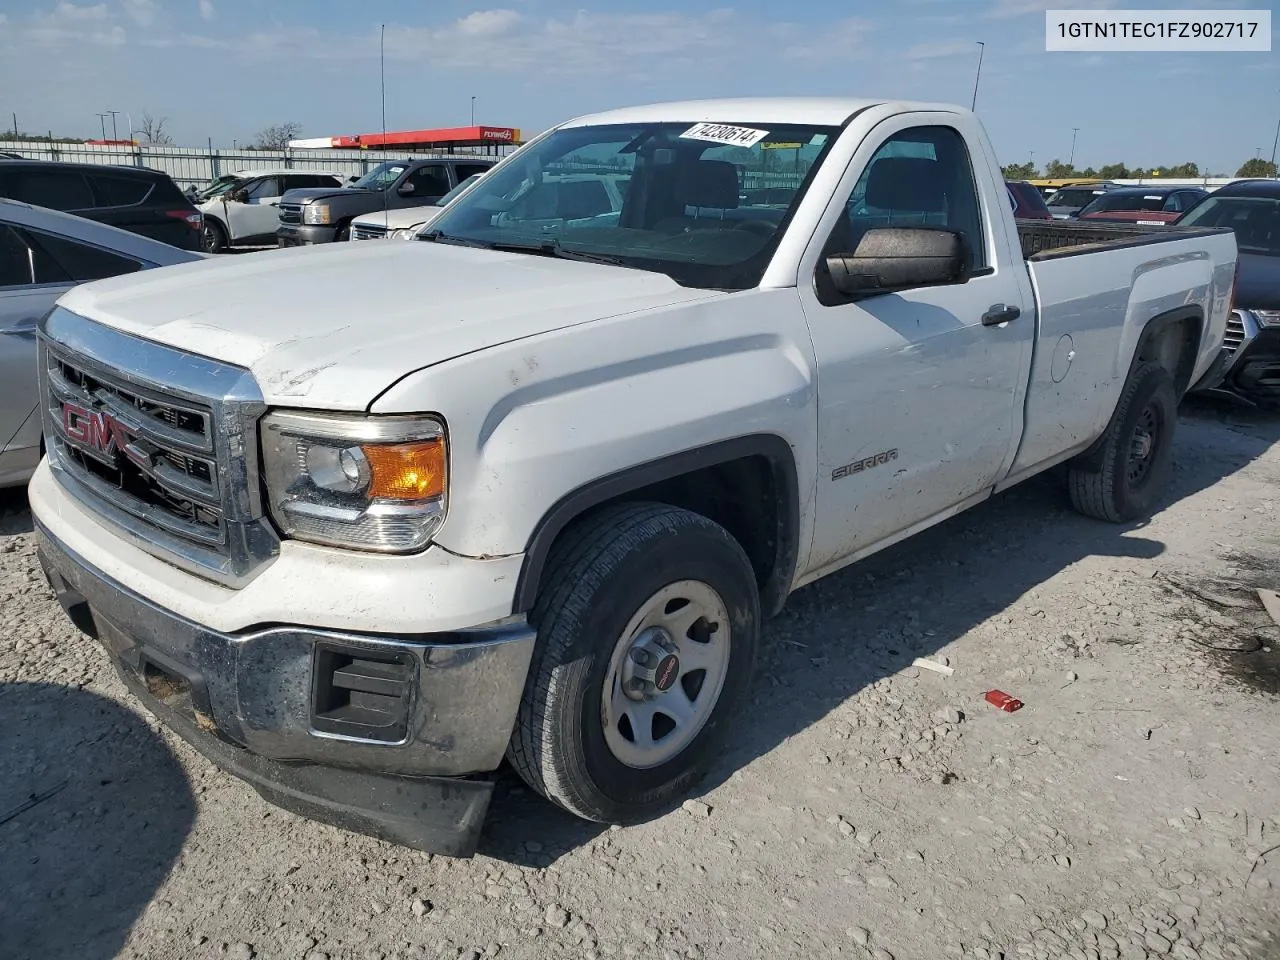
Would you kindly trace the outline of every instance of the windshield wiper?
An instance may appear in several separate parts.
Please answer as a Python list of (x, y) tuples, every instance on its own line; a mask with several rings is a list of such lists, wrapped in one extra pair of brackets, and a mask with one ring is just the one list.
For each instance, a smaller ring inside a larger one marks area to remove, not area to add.
[(490, 249), (507, 252), (533, 253), (537, 255), (550, 256), (570, 260), (620, 266), (625, 263), (622, 258), (601, 254), (566, 249), (558, 238), (532, 243), (497, 242), (484, 245)]
[(489, 249), (490, 245), (483, 242), (444, 234), (438, 228), (420, 233), (416, 239), (423, 241), (438, 242), (453, 245)]

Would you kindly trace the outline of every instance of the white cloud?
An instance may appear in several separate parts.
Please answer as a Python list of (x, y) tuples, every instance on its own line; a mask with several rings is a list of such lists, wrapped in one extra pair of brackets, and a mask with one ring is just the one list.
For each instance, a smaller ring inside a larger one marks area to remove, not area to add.
[(46, 16), (50, 19), (62, 22), (81, 21), (105, 21), (109, 16), (106, 4), (102, 3), (93, 6), (81, 5), (64, 1), (57, 4), (52, 13)]
[(213, 0), (199, 0), (198, 6), (200, 18), (207, 22), (215, 19), (216, 13)]
[(16, 40), (40, 46), (59, 46), (73, 44), (83, 44), (101, 46), (119, 46), (127, 42), (127, 33), (119, 24), (111, 23), (111, 16), (105, 3), (93, 5), (81, 5), (62, 0), (49, 11), (34, 13), (24, 25), (11, 32)]
[(126, 12), (133, 21), (143, 26), (150, 26), (155, 20), (157, 12), (154, 0), (120, 0)]
[(479, 11), (438, 27), (393, 26), (386, 31), (387, 57), (405, 60), (427, 60), (438, 66), (560, 73), (604, 73), (627, 69), (641, 76), (679, 66), (698, 65), (717, 71), (731, 58), (738, 60), (754, 55), (821, 57), (823, 49), (835, 55), (852, 53), (869, 27), (865, 21), (847, 20), (824, 29), (822, 38), (815, 39), (811, 30), (782, 23), (762, 23), (725, 8), (695, 14), (674, 11), (610, 12), (584, 10), (539, 18), (506, 7)]

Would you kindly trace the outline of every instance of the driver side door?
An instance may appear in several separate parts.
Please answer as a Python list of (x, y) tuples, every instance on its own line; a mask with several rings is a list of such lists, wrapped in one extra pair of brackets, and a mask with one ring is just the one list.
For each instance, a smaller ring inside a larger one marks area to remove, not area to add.
[[(1021, 430), (1021, 405), (1034, 333), (1034, 309), (1001, 231), (992, 231), (992, 216), (1009, 223), (1003, 181), (997, 184), (986, 162), (975, 168), (965, 137), (941, 117), (928, 124), (917, 114), (886, 122), (855, 155), (824, 223), (832, 223), (799, 286), (818, 364), (818, 463), (817, 519), (808, 570), (829, 569), (988, 495), (1014, 454)], [(968, 243), (972, 273), (967, 282), (849, 299), (835, 292), (825, 271), (827, 255), (852, 253), (870, 228), (912, 226), (940, 228), (960, 233)], [(1006, 306), (1021, 312), (1007, 322), (992, 324), (989, 319)], [(1001, 208), (984, 210), (983, 194), (996, 198)]]

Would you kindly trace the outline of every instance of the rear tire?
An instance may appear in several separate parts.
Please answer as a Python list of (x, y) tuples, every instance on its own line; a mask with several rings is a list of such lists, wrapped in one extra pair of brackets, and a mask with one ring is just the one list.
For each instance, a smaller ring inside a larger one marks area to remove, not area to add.
[(555, 544), (531, 619), (538, 632), (537, 646), (508, 752), (510, 763), (532, 788), (582, 819), (625, 824), (647, 819), (671, 807), (703, 776), (724, 737), (729, 717), (749, 686), (758, 644), (760, 616), (755, 574), (742, 548), (722, 527), (701, 515), (661, 504), (639, 503), (607, 507), (566, 531)]
[(208, 254), (220, 254), (226, 252), (228, 245), (228, 240), (226, 231), (218, 221), (206, 218), (201, 232), (200, 243), (201, 250)]
[(1111, 522), (1125, 522), (1151, 515), (1163, 493), (1171, 467), (1172, 446), (1177, 422), (1176, 392), (1171, 377), (1163, 367), (1144, 362), (1133, 370), (1125, 386), (1106, 432), (1094, 448), (1070, 464), (1068, 486), (1073, 507), (1083, 515)]

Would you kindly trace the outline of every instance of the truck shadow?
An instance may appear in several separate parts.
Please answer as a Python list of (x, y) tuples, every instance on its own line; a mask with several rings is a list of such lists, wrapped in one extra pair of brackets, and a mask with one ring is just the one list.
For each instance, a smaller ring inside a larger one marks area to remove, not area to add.
[[(793, 594), (782, 614), (765, 625), (753, 694), (738, 715), (721, 756), (698, 789), (710, 792), (735, 772), (822, 719), (861, 689), (911, 666), (915, 657), (929, 656), (983, 622), (1003, 612), (1027, 593), (1078, 561), (1093, 556), (1154, 560), (1164, 553), (1165, 544), (1144, 535), (1145, 522), (1119, 526), (1083, 518), (1070, 508), (1061, 474), (1055, 470), (1012, 489), (963, 514)], [(1189, 400), (1182, 411), (1173, 472), (1163, 507), (1167, 509), (1253, 462), (1280, 441), (1280, 414)], [(589, 842), (605, 828), (575, 819), (525, 791), (514, 774), (504, 771), (495, 795), (482, 852), (495, 858), (543, 866), (558, 854)], [(1027, 662), (1037, 658), (1038, 646), (1027, 644)], [(523, 842), (536, 837), (532, 855)]]
[(194, 822), (195, 802), (184, 771), (176, 756), (139, 716), (111, 700), (71, 687), (37, 683), (0, 684), (0, 835), (0, 955), (8, 960), (105, 960), (121, 955), (128, 933), (168, 875)]

